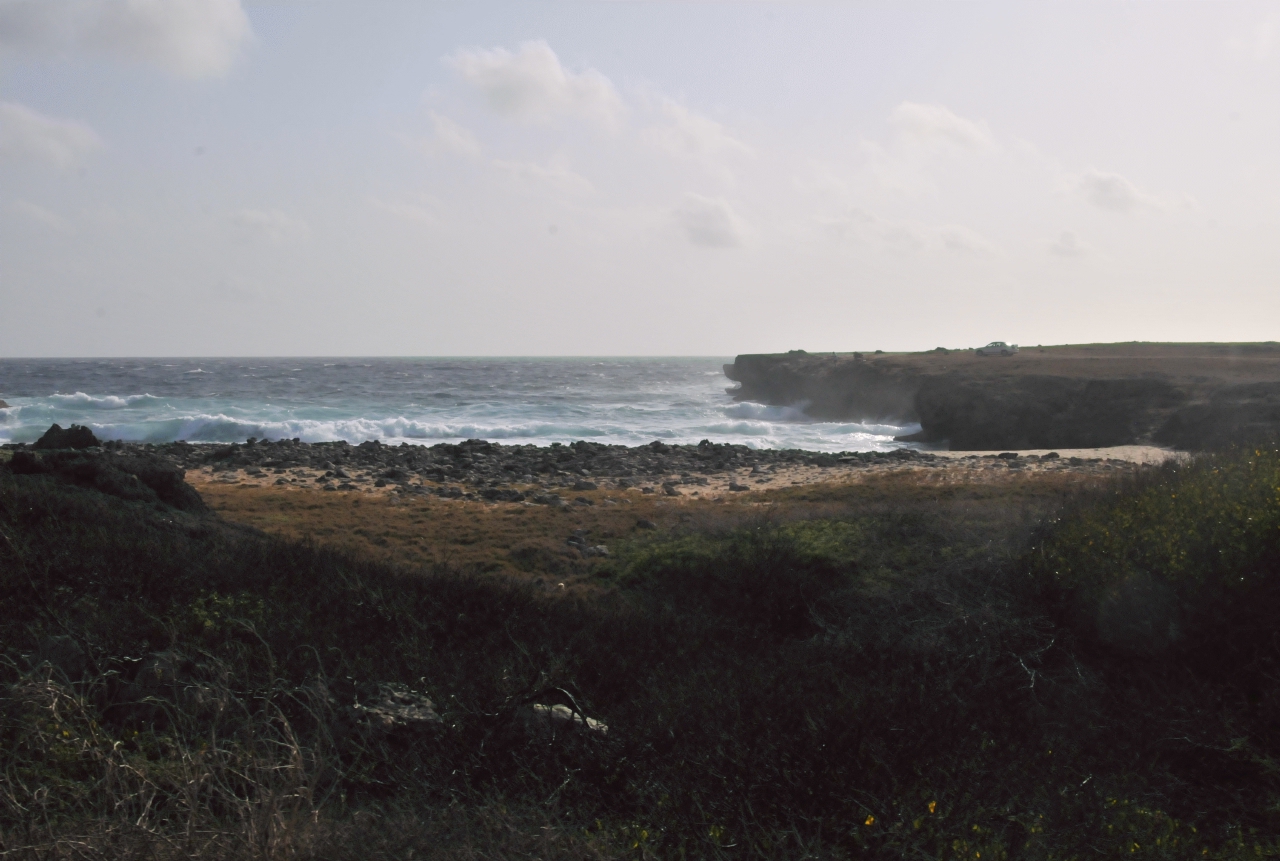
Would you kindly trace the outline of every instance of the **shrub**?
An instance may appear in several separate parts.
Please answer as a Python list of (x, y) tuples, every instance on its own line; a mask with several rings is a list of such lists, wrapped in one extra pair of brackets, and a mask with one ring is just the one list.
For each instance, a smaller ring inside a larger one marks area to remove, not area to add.
[(1052, 591), (1075, 628), (1093, 641), (1133, 654), (1155, 655), (1171, 650), (1204, 666), (1233, 673), (1256, 660), (1262, 651), (1271, 650), (1275, 621), (1280, 615), (1280, 450), (1256, 448), (1203, 457), (1187, 463), (1173, 463), (1113, 489), (1109, 496), (1079, 507), (1053, 525), (1032, 556), (1032, 575)]

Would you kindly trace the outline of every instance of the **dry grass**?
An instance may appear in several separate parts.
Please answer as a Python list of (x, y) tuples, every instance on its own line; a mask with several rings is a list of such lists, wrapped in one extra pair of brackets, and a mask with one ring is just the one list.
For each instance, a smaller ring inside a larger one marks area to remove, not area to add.
[(780, 523), (821, 518), (858, 516), (908, 508), (942, 521), (980, 523), (1002, 536), (1023, 523), (1026, 527), (1070, 498), (1106, 485), (1106, 478), (1093, 473), (1057, 472), (978, 474), (961, 481), (954, 470), (912, 469), (857, 476), (851, 479), (752, 491), (721, 498), (667, 497), (630, 490), (601, 490), (570, 494), (593, 500), (594, 505), (549, 506), (432, 499), (411, 496), (402, 500), (392, 495), (204, 483), (196, 485), (208, 505), (224, 519), (288, 539), (303, 539), (409, 567), (450, 567), (517, 577), (552, 578), (567, 585), (591, 583), (602, 560), (581, 558), (564, 543), (575, 530), (585, 530), (592, 542), (611, 546), (646, 538), (637, 521), (647, 519), (664, 531), (722, 531), (755, 521)]

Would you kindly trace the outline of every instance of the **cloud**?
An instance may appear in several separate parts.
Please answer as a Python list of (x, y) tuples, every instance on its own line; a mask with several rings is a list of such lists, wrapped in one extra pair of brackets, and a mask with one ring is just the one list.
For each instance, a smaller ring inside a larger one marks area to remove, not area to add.
[(964, 226), (951, 224), (934, 225), (913, 221), (886, 218), (856, 207), (840, 217), (823, 222), (830, 233), (836, 237), (891, 250), (915, 253), (940, 253), (990, 255), (999, 253), (999, 248), (980, 234)]
[(468, 158), (481, 158), (481, 147), (474, 135), (466, 128), (449, 118), (432, 112), (431, 116), (434, 127), (434, 135), (432, 140), (433, 148)]
[(278, 210), (264, 210), (242, 209), (233, 216), (233, 222), (250, 236), (268, 241), (274, 244), (305, 240), (310, 237), (310, 228), (306, 222), (289, 216)]
[(1159, 205), (1157, 199), (1143, 192), (1121, 175), (1091, 169), (1075, 179), (1075, 189), (1096, 207), (1114, 212), (1126, 213), (1147, 205)]
[(937, 236), (943, 247), (949, 251), (962, 253), (985, 254), (997, 253), (998, 249), (981, 235), (974, 231), (959, 225), (945, 225), (937, 229)]
[(562, 115), (585, 117), (607, 127), (615, 127), (623, 110), (622, 101), (608, 78), (591, 68), (578, 73), (566, 70), (546, 41), (524, 42), (515, 53), (502, 48), (458, 51), (445, 59), (466, 81), (480, 92), (492, 110), (508, 118), (545, 123)]
[(21, 199), (16, 199), (10, 204), (12, 210), (29, 221), (59, 233), (72, 233), (72, 226), (68, 220), (45, 208)]
[(709, 198), (689, 192), (682, 203), (674, 212), (676, 220), (692, 244), (710, 248), (724, 248), (740, 246), (743, 242), (746, 227), (728, 203), (720, 199)]
[(226, 75), (244, 44), (252, 37), (250, 22), (239, 0), (36, 0), (0, 0), (0, 50), (56, 56), (81, 52), (98, 54), (117, 59), (150, 63), (181, 77), (200, 78)]
[(588, 193), (594, 190), (592, 184), (585, 178), (564, 166), (556, 165), (545, 166), (530, 162), (496, 160), (492, 162), (494, 167), (521, 182), (533, 185), (549, 184), (565, 190), (581, 193)]
[(721, 124), (668, 99), (661, 101), (659, 110), (666, 120), (665, 124), (647, 129), (642, 133), (642, 139), (649, 145), (671, 156), (698, 159), (713, 158), (728, 154), (753, 155), (753, 149), (729, 135)]
[(904, 102), (895, 108), (890, 117), (890, 125), (905, 139), (917, 142), (931, 144), (940, 142), (970, 149), (985, 149), (994, 146), (994, 140), (986, 124), (962, 118), (943, 106)]
[(389, 201), (376, 198), (370, 198), (369, 203), (376, 208), (403, 220), (426, 226), (439, 226), (441, 221), (431, 209), (425, 206), (415, 203), (400, 201)]
[(10, 159), (40, 161), (61, 169), (72, 169), (82, 164), (90, 153), (102, 146), (102, 141), (92, 129), (78, 122), (49, 117), (17, 103), (0, 102), (0, 159)]
[(1067, 231), (1049, 245), (1049, 252), (1055, 255), (1066, 258), (1079, 258), (1084, 256), (1088, 253), (1088, 249), (1074, 233)]

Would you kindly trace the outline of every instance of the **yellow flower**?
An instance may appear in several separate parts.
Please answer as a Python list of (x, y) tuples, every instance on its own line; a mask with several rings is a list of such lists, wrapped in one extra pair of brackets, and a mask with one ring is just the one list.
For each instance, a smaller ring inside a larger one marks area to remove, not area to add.
[(868, 815), (863, 825), (869, 826), (873, 826), (876, 821), (874, 815)]
[(930, 814), (936, 813), (937, 804), (936, 800), (932, 801), (928, 804), (928, 810)]

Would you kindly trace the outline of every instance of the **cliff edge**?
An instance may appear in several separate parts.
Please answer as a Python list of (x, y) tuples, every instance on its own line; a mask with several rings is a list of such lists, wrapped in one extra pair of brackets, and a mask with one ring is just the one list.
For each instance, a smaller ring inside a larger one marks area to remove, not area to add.
[(736, 399), (801, 407), (813, 418), (827, 420), (879, 420), (920, 423), (923, 431), (905, 440), (949, 445), (954, 450), (1097, 447), (1132, 444), (1156, 444), (1197, 451), (1280, 434), (1280, 343), (1220, 344), (1135, 343), (1029, 347), (1010, 357), (979, 357), (971, 351), (935, 351), (906, 354), (743, 354), (723, 370), (739, 386), (729, 391)]

